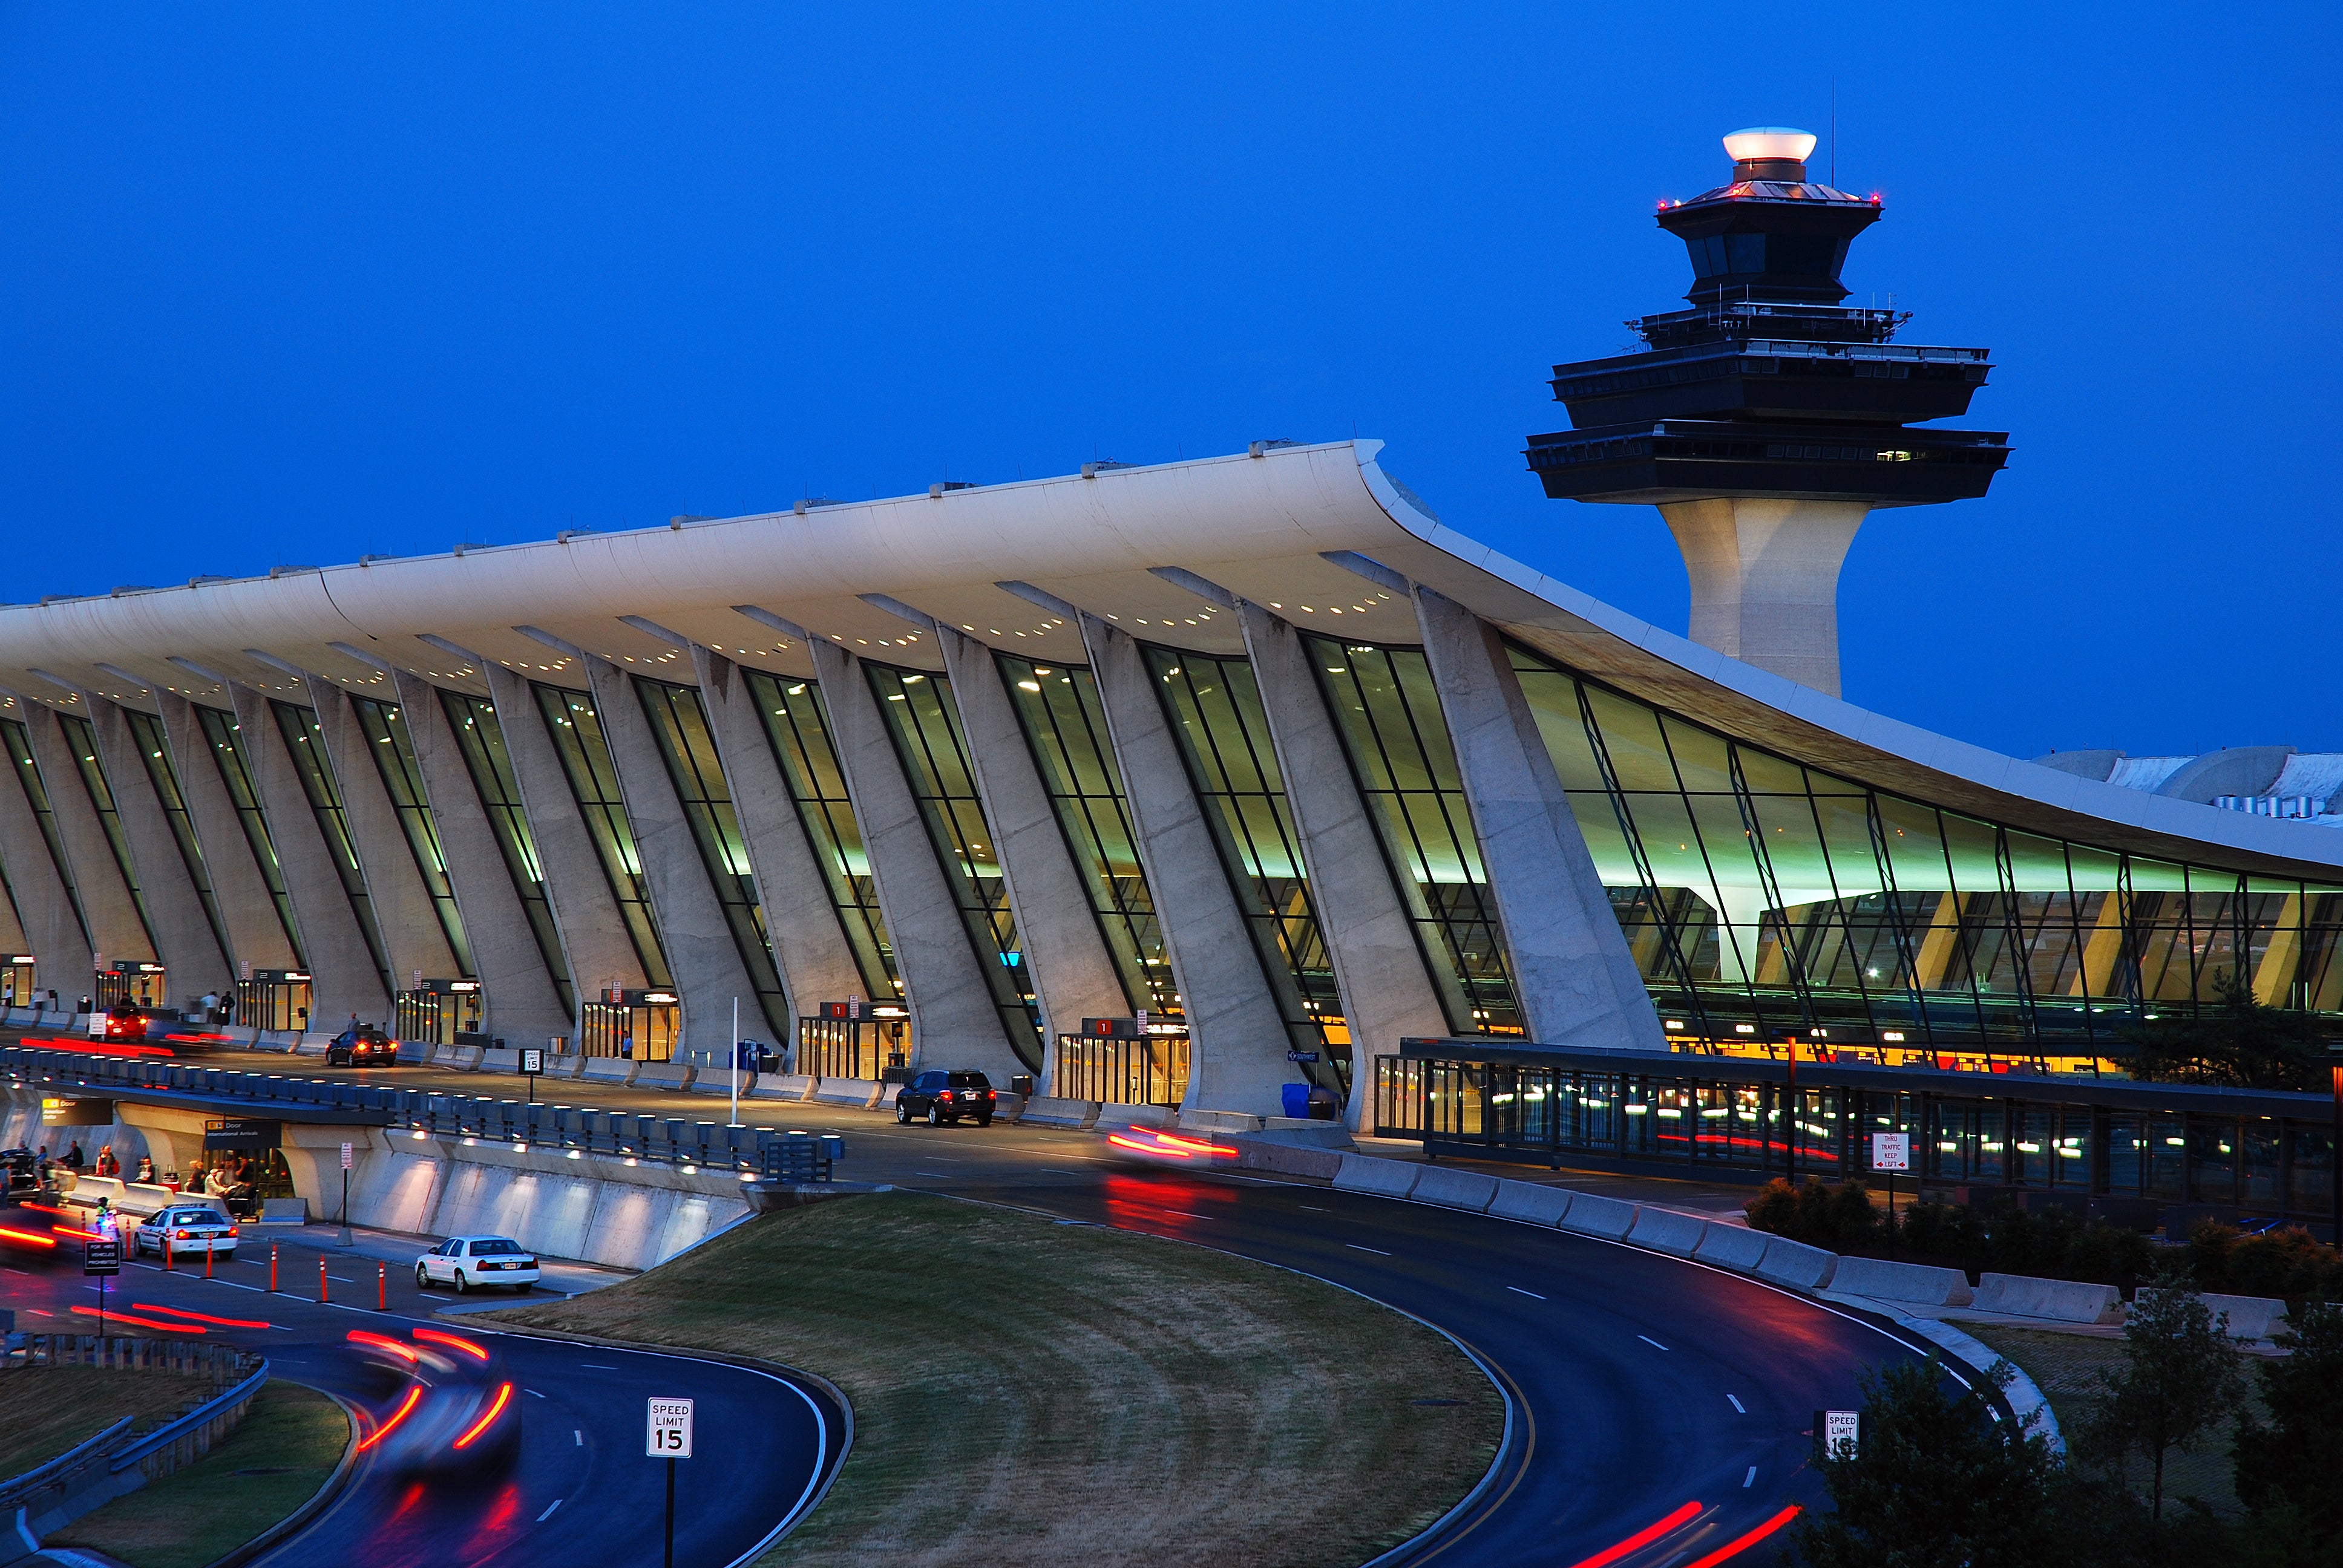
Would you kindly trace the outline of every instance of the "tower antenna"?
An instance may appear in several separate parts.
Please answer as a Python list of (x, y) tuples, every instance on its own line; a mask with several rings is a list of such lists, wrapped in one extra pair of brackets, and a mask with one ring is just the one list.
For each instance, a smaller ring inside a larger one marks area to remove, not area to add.
[(1835, 155), (1836, 151), (1835, 130), (1835, 75), (1831, 77), (1830, 93), (1830, 109), (1831, 186), (1836, 187)]

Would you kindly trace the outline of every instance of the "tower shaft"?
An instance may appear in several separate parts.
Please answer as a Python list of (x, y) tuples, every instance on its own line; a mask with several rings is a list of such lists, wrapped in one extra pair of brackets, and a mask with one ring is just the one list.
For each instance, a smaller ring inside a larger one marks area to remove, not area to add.
[(1840, 570), (1857, 530), (1873, 508), (1868, 501), (1814, 500), (1758, 497), (1735, 497), (1664, 503), (1658, 508), (1680, 547), (1691, 582), (1690, 635), (1693, 640), (1834, 697), (1841, 696), (1836, 590)]

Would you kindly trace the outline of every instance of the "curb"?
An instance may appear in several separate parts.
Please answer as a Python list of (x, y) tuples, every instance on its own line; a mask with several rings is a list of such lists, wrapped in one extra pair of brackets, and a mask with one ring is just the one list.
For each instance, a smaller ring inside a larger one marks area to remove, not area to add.
[(206, 1568), (243, 1568), (310, 1523), (340, 1495), (354, 1468), (358, 1452), (360, 1423), (355, 1408), (347, 1401), (327, 1390), (312, 1390), (325, 1395), (341, 1409), (350, 1427), (343, 1455), (333, 1473), (313, 1495), (292, 1513), (262, 1533), (214, 1561)]

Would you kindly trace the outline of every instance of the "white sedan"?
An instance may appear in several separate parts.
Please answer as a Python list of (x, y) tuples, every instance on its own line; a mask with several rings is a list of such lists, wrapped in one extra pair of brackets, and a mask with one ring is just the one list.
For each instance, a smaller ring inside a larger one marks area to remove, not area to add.
[(525, 1294), (540, 1278), (537, 1259), (509, 1238), (492, 1236), (451, 1237), (417, 1260), (416, 1278), (418, 1288), (427, 1289), (436, 1284), (449, 1283), (460, 1294), (476, 1286), (507, 1285)]
[(226, 1214), (209, 1205), (174, 1205), (146, 1219), (137, 1226), (134, 1246), (136, 1253), (168, 1251), (174, 1258), (209, 1252), (217, 1254), (224, 1260), (232, 1258), (237, 1245), (240, 1229)]

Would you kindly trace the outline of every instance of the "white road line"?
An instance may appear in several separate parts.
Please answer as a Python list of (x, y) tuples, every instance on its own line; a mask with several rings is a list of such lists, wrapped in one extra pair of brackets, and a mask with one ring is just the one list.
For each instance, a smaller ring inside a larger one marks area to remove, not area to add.
[(1507, 1285), (1506, 1290), (1542, 1301), (1548, 1299), (1540, 1293), (1518, 1287)]
[(542, 1393), (536, 1390), (524, 1388), (523, 1392), (531, 1396), (542, 1399), (546, 1397)]
[(556, 1499), (538, 1518), (537, 1523), (543, 1523), (561, 1504), (562, 1499)]
[(1744, 1483), (1744, 1490), (1753, 1486), (1757, 1471), (1757, 1466), (1752, 1465), (1748, 1469)]
[(1393, 1256), (1391, 1252), (1383, 1250), (1354, 1243), (1345, 1243), (1347, 1248), (1369, 1252), (1386, 1257)]
[(579, 1363), (582, 1368), (592, 1370), (621, 1370), (617, 1366), (612, 1364), (594, 1363)]
[(1745, 1409), (1736, 1396), (1726, 1394), (1727, 1398), (1738, 1413), (1747, 1414)]
[(1322, 1212), (1321, 1213), (1332, 1211), (1321, 1207), (1306, 1205), (1298, 1206), (1305, 1211)]
[(912, 1173), (916, 1176), (938, 1179), (950, 1179), (949, 1173), (921, 1171), (916, 1171)]
[(1211, 1220), (1218, 1217), (1205, 1215), (1184, 1211), (1171, 1210), (1167, 1208), (1161, 1211), (1162, 1212), (1203, 1220)]
[(576, 1442), (576, 1446), (583, 1446), (583, 1439), (582, 1429), (574, 1429), (574, 1435)]
[(1644, 1342), (1663, 1351), (1666, 1352), (1669, 1348), (1646, 1335), (1638, 1334), (1637, 1337)]

